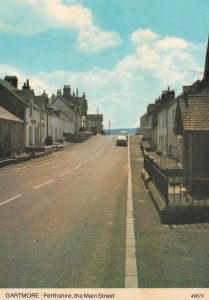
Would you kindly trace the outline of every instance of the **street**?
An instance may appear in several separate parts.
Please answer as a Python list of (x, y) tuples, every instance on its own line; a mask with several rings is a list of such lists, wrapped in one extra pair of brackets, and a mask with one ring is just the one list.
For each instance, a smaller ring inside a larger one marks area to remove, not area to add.
[(1, 287), (90, 287), (124, 287), (124, 269), (127, 184), (127, 147), (115, 147), (115, 137), (98, 137), (70, 154), (47, 163), (17, 171), (1, 174), (1, 201), (0, 212), (1, 232), (0, 279)]
[[(125, 284), (126, 236), (128, 168), (128, 147), (115, 147), (115, 136), (98, 136), (92, 140), (80, 145), (77, 149), (53, 160), (28, 168), (30, 162), (21, 163), (22, 170), (16, 166), (1, 169), (0, 179), (1, 184), (0, 221), (1, 234), (0, 279), (1, 288), (105, 288), (123, 288)], [(138, 276), (138, 284), (140, 288), (155, 287), (209, 287), (208, 272), (209, 224), (162, 225), (157, 212), (143, 183), (140, 174), (140, 169), (143, 165), (143, 158), (139, 148), (139, 136), (129, 136), (132, 180), (132, 190), (136, 244), (136, 252)]]

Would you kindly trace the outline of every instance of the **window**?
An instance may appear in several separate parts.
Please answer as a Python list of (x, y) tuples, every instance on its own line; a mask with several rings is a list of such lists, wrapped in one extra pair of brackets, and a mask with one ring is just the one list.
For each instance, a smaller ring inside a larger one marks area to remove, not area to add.
[(56, 126), (55, 129), (55, 141), (57, 141), (57, 131), (58, 131)]
[(29, 128), (29, 145), (32, 145), (33, 143), (33, 128), (31, 125)]
[(30, 111), (29, 116), (32, 117), (33, 117), (33, 99), (31, 99), (30, 102)]
[(53, 134), (53, 126), (51, 126), (51, 133), (52, 139), (54, 139)]

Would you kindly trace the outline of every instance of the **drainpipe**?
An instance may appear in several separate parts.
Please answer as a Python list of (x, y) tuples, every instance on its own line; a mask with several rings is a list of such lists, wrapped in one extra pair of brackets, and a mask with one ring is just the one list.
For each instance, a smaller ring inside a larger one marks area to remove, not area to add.
[(25, 121), (24, 130), (24, 151), (26, 147), (26, 128), (27, 124), (26, 115), (26, 106), (24, 106), (24, 123)]
[(167, 157), (169, 153), (168, 152), (168, 106), (166, 109), (166, 155)]

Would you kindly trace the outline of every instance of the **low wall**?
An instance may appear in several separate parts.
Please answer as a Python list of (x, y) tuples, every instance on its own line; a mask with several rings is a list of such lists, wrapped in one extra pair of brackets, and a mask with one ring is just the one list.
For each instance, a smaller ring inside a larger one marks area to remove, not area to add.
[(75, 140), (73, 141), (78, 142), (82, 142), (90, 138), (93, 134), (90, 132), (77, 132), (75, 135)]
[(149, 176), (143, 168), (141, 171), (141, 175), (147, 187), (152, 200), (159, 214), (162, 224), (185, 224), (200, 223), (204, 223), (209, 222), (209, 205), (203, 205), (205, 204), (200, 205), (180, 204), (166, 204), (165, 201), (159, 191), (154, 184), (150, 179)]

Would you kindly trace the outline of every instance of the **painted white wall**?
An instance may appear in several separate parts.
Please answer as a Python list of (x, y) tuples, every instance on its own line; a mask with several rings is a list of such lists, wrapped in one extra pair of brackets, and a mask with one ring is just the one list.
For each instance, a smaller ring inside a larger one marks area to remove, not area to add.
[(157, 136), (157, 149), (162, 151), (163, 155), (166, 155), (167, 153), (167, 108), (163, 109), (158, 113), (158, 119)]
[(47, 114), (45, 110), (40, 109), (35, 106), (29, 106), (31, 107), (26, 107), (26, 147), (29, 146), (36, 146), (38, 147), (44, 145), (45, 138), (47, 134)]
[(70, 133), (74, 133), (74, 132), (76, 129), (76, 118), (77, 120), (77, 131), (82, 125), (82, 117), (80, 113), (80, 111), (78, 108), (77, 115), (76, 117), (76, 112), (67, 105), (65, 103), (60, 97), (58, 97), (52, 101), (52, 106), (56, 107), (62, 112), (71, 120), (73, 121), (73, 129), (72, 126), (72, 122), (70, 126), (71, 126), (69, 130), (70, 130)]
[(63, 135), (62, 120), (57, 116), (52, 115), (48, 115), (48, 135), (51, 136), (52, 136), (53, 141), (57, 141), (58, 139), (62, 139)]
[(171, 157), (176, 159), (178, 156), (178, 140), (177, 136), (173, 133), (174, 126), (177, 103), (176, 99), (170, 103), (168, 107), (167, 114), (168, 112), (168, 151), (167, 149), (168, 154), (167, 155), (171, 156)]

